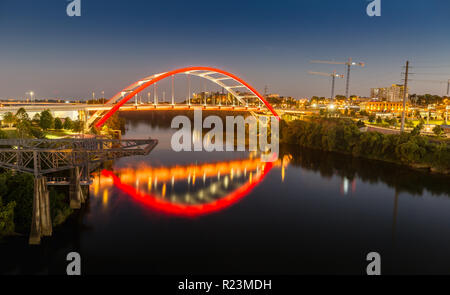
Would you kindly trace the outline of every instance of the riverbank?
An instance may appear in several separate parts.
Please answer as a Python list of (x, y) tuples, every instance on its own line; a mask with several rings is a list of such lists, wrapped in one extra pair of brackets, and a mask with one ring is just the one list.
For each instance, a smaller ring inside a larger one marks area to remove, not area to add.
[[(34, 186), (33, 176), (30, 174), (22, 173), (2, 172), (0, 176), (0, 238), (17, 234), (28, 234), (31, 224), (31, 219), (33, 202)], [(50, 205), (50, 212), (52, 223), (54, 227), (63, 223), (73, 212), (69, 205), (68, 197), (68, 193), (60, 189), (51, 187), (49, 190)]]
[(425, 137), (418, 135), (414, 132), (398, 134), (384, 134), (377, 132), (362, 132), (356, 122), (349, 119), (323, 118), (316, 118), (309, 121), (302, 121), (298, 120), (289, 122), (281, 121), (280, 128), (280, 143), (293, 144), (320, 150), (344, 153), (357, 157), (384, 161), (408, 166), (412, 168), (450, 175), (450, 146), (446, 141), (437, 139), (432, 141)]
[[(34, 179), (32, 174), (18, 173), (8, 169), (4, 169), (0, 168), (0, 238), (20, 234), (27, 235), (30, 229), (33, 204), (34, 186)], [(0, 126), (1, 127), (8, 126), (5, 128), (0, 128), (0, 139), (15, 139), (20, 138), (25, 139), (56, 139), (68, 137), (73, 137), (82, 134), (83, 122), (79, 120), (73, 122), (69, 117), (63, 118), (54, 117), (49, 109), (36, 114), (31, 119), (23, 107), (16, 114), (8, 113), (4, 114)], [(68, 188), (61, 188), (49, 187), (50, 209), (51, 220), (54, 227), (64, 223), (73, 212), (69, 205)]]

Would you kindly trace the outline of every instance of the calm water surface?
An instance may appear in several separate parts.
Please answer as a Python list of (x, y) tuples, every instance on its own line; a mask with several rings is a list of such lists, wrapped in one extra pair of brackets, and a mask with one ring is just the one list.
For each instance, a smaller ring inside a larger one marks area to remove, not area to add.
[(365, 274), (365, 255), (372, 251), (380, 252), (382, 260), (382, 272), (386, 274), (421, 273), (450, 273), (450, 178), (427, 174), (388, 164), (287, 146), (281, 146), (279, 160), (271, 166), (260, 162), (257, 156), (246, 152), (173, 152), (170, 147), (170, 138), (174, 130), (167, 127), (168, 117), (151, 114), (123, 114), (127, 119), (127, 131), (124, 138), (157, 138), (160, 144), (147, 156), (120, 159), (110, 165), (116, 181), (108, 174), (95, 173), (88, 204), (64, 226), (55, 229), (53, 237), (43, 239), (42, 245), (37, 247), (28, 246), (26, 237), (9, 239), (0, 245), (0, 271), (4, 273), (65, 273), (65, 255), (71, 251), (80, 252), (82, 259), (83, 274), (123, 273), (146, 274), (320, 274)]

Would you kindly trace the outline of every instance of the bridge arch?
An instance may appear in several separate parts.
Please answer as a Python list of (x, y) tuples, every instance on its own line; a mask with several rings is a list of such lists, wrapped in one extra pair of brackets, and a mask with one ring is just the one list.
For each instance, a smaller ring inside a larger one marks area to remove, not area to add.
[[(124, 104), (131, 99), (137, 94), (157, 82), (180, 73), (184, 73), (204, 78), (224, 88), (240, 102), (245, 103), (245, 98), (256, 98), (260, 100), (275, 117), (279, 120), (280, 118), (276, 111), (273, 108), (256, 89), (240, 78), (235, 75), (220, 69), (208, 67), (195, 66), (197, 67), (187, 67), (152, 75), (135, 82), (122, 90), (105, 103), (105, 105), (111, 105), (111, 109), (102, 116), (102, 111), (97, 111), (87, 122), (89, 127), (97, 118), (101, 117), (95, 124), (96, 127), (100, 127)], [(237, 88), (242, 88), (247, 90), (251, 95), (242, 96), (235, 89)], [(227, 81), (234, 81), (235, 84), (229, 85), (224, 82)]]
[(181, 204), (173, 203), (160, 197), (157, 195), (149, 193), (149, 194), (141, 192), (132, 186), (124, 183), (112, 171), (106, 170), (102, 170), (101, 174), (103, 176), (112, 178), (115, 187), (127, 194), (140, 203), (145, 205), (152, 209), (171, 215), (175, 215), (183, 217), (197, 217), (223, 210), (238, 202), (246, 196), (257, 186), (261, 183), (274, 166), (273, 162), (268, 162), (263, 165), (262, 171), (253, 179), (247, 182), (242, 186), (223, 197), (212, 202), (203, 204)]

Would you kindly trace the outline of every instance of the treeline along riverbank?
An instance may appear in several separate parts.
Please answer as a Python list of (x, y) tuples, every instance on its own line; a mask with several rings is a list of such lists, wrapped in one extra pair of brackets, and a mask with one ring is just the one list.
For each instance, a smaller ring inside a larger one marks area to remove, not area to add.
[(287, 122), (282, 120), (280, 124), (280, 142), (289, 144), (293, 144), (320, 150), (344, 153), (357, 157), (361, 157), (395, 163), (405, 165), (415, 168), (428, 170), (445, 174), (450, 174), (450, 144), (444, 140), (430, 140), (429, 138), (421, 136), (414, 130), (408, 133), (394, 134), (384, 134), (377, 132), (364, 132), (360, 130), (361, 125), (350, 119), (322, 118), (315, 118), (308, 121), (298, 120)]

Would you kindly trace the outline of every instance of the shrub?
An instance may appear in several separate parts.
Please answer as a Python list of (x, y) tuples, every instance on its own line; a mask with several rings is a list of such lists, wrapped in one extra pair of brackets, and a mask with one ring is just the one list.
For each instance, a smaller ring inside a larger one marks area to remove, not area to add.
[(6, 205), (3, 204), (0, 196), (0, 238), (4, 236), (7, 236), (13, 234), (15, 230), (14, 221), (14, 208), (16, 205), (15, 201), (10, 202)]
[(55, 118), (54, 123), (54, 128), (58, 130), (63, 129), (63, 125), (62, 122), (60, 118)]

